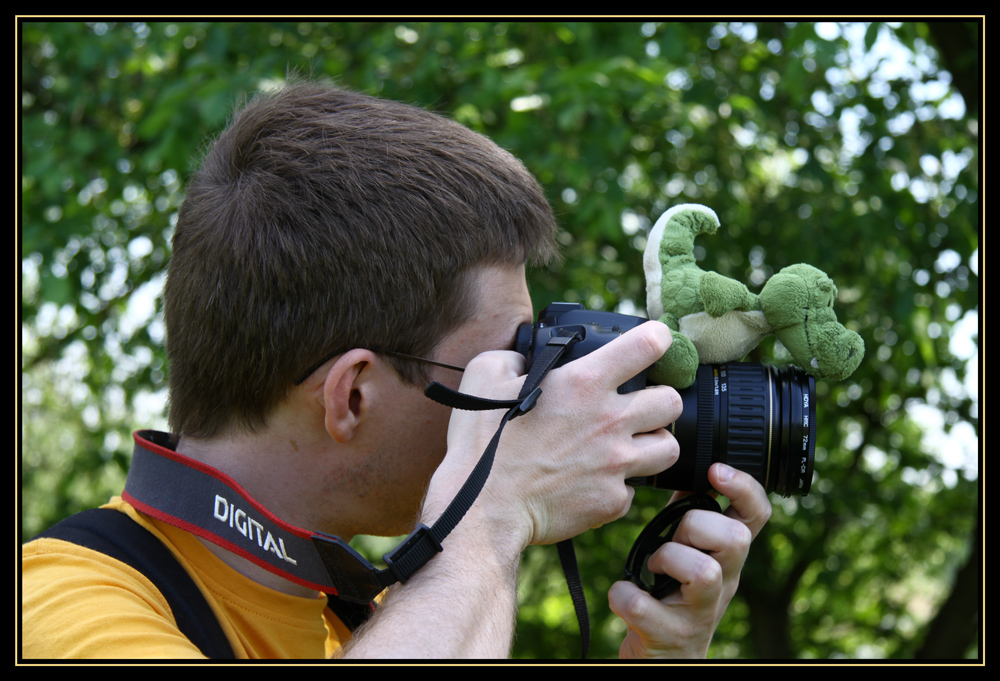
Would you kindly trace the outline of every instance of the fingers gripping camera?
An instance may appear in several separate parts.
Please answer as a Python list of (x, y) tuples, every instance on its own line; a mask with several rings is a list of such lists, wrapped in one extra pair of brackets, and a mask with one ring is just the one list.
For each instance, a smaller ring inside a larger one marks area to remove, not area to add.
[[(718, 365), (699, 365), (694, 384), (678, 392), (683, 400), (683, 415), (673, 424), (665, 424), (679, 441), (681, 456), (675, 465), (657, 475), (627, 481), (634, 485), (649, 485), (666, 489), (702, 492), (710, 490), (707, 471), (714, 462), (726, 463), (753, 476), (767, 491), (786, 496), (804, 496), (809, 493), (813, 472), (816, 431), (815, 379), (795, 367), (781, 369), (757, 363), (730, 362)], [(531, 362), (533, 350), (544, 347), (550, 337), (568, 331), (575, 331), (581, 338), (558, 364), (562, 364), (586, 355), (647, 320), (637, 317), (607, 312), (586, 310), (578, 303), (553, 303), (540, 312), (537, 323), (520, 325), (515, 348)], [(624, 393), (646, 388), (648, 369), (622, 385), (618, 391)]]

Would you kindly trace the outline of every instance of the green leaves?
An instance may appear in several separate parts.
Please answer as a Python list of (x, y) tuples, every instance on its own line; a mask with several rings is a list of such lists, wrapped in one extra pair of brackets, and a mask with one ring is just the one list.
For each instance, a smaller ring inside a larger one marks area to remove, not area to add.
[[(236, 103), (294, 72), (444, 112), (513, 151), (541, 181), (561, 223), (564, 266), (529, 274), (535, 307), (560, 299), (642, 314), (646, 299), (640, 256), (649, 228), (663, 210), (682, 202), (704, 203), (720, 214), (721, 232), (696, 243), (700, 266), (743, 281), (754, 291), (783, 266), (805, 261), (829, 273), (840, 289), (837, 316), (867, 342), (866, 361), (847, 382), (818, 384), (820, 439), (813, 493), (802, 500), (774, 500), (775, 515), (752, 550), (738, 597), (717, 633), (713, 654), (732, 657), (914, 656), (969, 547), (977, 501), (977, 470), (944, 454), (978, 444), (979, 409), (974, 379), (979, 298), (979, 126), (977, 101), (964, 82), (981, 84), (976, 25), (664, 22), (33, 22), (21, 23), (23, 513), (26, 532), (117, 492), (130, 448), (127, 431), (162, 424), (165, 363), (156, 293), (185, 179)], [(614, 657), (623, 632), (604, 597), (636, 533), (667, 498), (643, 489), (627, 518), (577, 539), (595, 627), (593, 657)], [(534, 549), (525, 562), (517, 657), (572, 657), (578, 649), (575, 624), (551, 625), (567, 612), (554, 551)], [(783, 349), (768, 342), (749, 359), (783, 364)]]

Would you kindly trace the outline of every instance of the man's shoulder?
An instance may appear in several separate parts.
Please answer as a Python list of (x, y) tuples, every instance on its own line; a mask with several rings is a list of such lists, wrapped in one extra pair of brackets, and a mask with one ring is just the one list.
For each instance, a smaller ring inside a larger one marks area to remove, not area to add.
[[(152, 582), (140, 571), (104, 552), (61, 538), (42, 536), (22, 545), (21, 567), (22, 656), (26, 658), (97, 657), (108, 658), (145, 657), (151, 650), (149, 641), (157, 641), (156, 656), (177, 657), (201, 657), (200, 652), (179, 632), (168, 602)], [(126, 512), (119, 501), (113, 500), (104, 507)]]

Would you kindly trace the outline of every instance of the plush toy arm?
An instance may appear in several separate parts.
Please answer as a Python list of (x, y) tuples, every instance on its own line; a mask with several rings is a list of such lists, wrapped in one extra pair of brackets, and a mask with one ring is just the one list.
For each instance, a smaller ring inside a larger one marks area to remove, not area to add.
[(751, 293), (744, 284), (709, 270), (701, 277), (700, 292), (705, 311), (713, 317), (719, 317), (733, 310), (741, 310), (745, 311), (760, 310), (761, 306), (757, 296)]
[[(809, 291), (810, 283), (804, 278), (792, 272), (788, 272), (788, 267), (769, 278), (761, 292), (759, 300), (770, 324), (777, 330), (804, 323), (805, 312), (809, 307)], [(819, 276), (813, 279), (818, 280)]]
[(670, 348), (653, 366), (648, 375), (648, 380), (652, 383), (671, 386), (677, 389), (682, 389), (691, 385), (695, 379), (699, 362), (698, 353), (692, 341), (680, 332), (677, 317), (666, 312), (659, 320), (671, 329), (672, 341)]

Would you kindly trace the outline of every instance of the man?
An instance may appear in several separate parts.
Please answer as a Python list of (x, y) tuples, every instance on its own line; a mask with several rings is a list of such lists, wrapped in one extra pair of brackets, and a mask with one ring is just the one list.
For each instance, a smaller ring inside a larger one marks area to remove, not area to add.
[[(171, 445), (178, 453), (233, 481), (271, 515), (291, 525), (349, 540), (355, 534), (397, 535), (436, 521), (460, 489), (498, 428), (503, 411), (451, 411), (422, 395), (431, 379), (471, 395), (505, 400), (517, 397), (527, 369), (523, 357), (511, 351), (517, 325), (533, 321), (524, 265), (556, 258), (553, 215), (537, 183), (517, 160), (488, 140), (442, 117), (405, 105), (312, 84), (298, 84), (250, 101), (219, 137), (191, 182), (177, 224), (164, 295), (170, 378)], [(519, 555), (527, 545), (554, 543), (623, 516), (633, 497), (625, 479), (666, 470), (678, 457), (677, 441), (662, 427), (680, 415), (679, 396), (666, 386), (619, 396), (615, 388), (660, 357), (671, 342), (666, 326), (648, 322), (589, 355), (548, 373), (536, 408), (505, 426), (491, 474), (475, 501), (429, 562), (383, 595), (375, 615), (353, 635), (324, 608), (327, 599), (314, 588), (114, 498), (110, 504), (153, 532), (182, 562), (210, 603), (237, 657), (503, 657), (509, 653), (516, 611), (516, 572)], [(145, 577), (100, 554), (50, 538), (25, 545), (23, 656), (200, 658), (200, 650), (180, 632), (164, 599)], [(669, 573), (682, 583), (681, 591), (659, 602), (629, 583), (617, 583), (608, 594), (612, 608), (629, 626), (622, 656), (702, 656), (734, 591), (751, 540), (771, 512), (763, 489), (743, 473), (715, 465), (709, 479), (733, 504), (724, 515), (691, 511), (675, 535), (650, 561), (650, 569)], [(271, 541), (272, 553), (291, 559), (288, 549)]]

